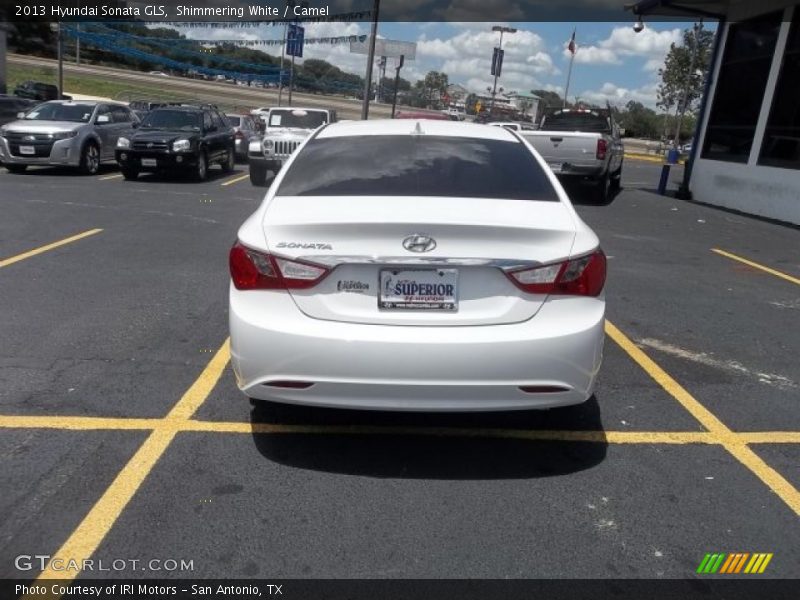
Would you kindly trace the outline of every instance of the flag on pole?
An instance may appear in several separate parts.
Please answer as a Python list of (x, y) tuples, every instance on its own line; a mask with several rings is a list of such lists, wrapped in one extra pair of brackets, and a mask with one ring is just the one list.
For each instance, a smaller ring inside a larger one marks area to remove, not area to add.
[(575, 40), (576, 33), (576, 29), (575, 29), (568, 44), (568, 48), (569, 52), (573, 55), (575, 55), (577, 48)]

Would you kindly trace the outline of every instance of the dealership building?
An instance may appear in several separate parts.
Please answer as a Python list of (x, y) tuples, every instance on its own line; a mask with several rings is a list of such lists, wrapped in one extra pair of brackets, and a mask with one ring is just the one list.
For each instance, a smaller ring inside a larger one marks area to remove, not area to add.
[(797, 1), (765, 0), (642, 0), (631, 7), (633, 13), (642, 17), (646, 24), (648, 17), (678, 16), (720, 21), (691, 157), (686, 169), (686, 184), (694, 200), (800, 225), (800, 5)]

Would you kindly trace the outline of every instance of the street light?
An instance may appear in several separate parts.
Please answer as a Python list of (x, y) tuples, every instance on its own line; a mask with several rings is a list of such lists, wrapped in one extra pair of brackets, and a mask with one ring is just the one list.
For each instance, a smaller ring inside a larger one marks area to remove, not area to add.
[[(492, 27), (492, 32), (500, 32), (500, 38), (498, 51), (498, 55), (501, 56), (503, 36), (504, 33), (516, 33), (518, 29), (510, 27), (496, 25)], [(497, 86), (497, 82), (499, 75), (499, 69), (495, 68), (495, 72), (489, 113), (492, 117), (494, 108)]]

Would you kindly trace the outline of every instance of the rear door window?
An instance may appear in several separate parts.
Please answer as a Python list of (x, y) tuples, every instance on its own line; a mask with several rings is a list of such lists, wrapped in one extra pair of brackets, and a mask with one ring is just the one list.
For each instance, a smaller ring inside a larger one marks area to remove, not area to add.
[(294, 161), (284, 177), (277, 194), (283, 196), (436, 196), (558, 201), (558, 197), (545, 172), (525, 145), (516, 140), (501, 140), (419, 135), (353, 136), (310, 140)]

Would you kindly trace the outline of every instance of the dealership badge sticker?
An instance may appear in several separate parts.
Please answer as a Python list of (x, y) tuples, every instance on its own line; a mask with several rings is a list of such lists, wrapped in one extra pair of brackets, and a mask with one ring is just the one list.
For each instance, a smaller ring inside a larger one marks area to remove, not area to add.
[(701, 574), (762, 574), (773, 557), (773, 553), (706, 553), (697, 569), (696, 573)]

